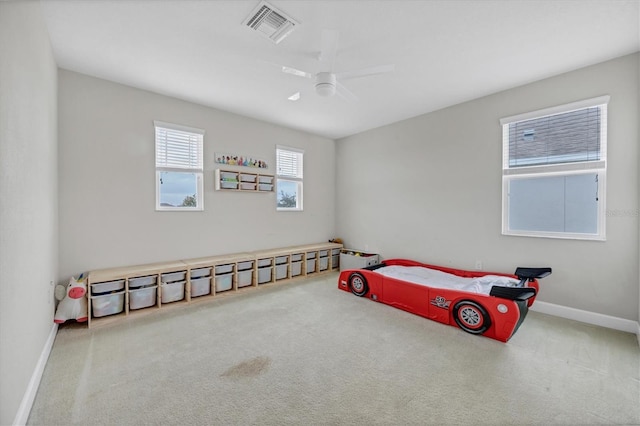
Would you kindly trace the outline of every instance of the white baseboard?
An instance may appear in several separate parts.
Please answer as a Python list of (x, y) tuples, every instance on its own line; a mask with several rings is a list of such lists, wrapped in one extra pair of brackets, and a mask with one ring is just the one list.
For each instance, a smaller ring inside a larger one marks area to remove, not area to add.
[(58, 324), (54, 323), (48, 337), (33, 373), (13, 422), (13, 425), (26, 425), (40, 382), (58, 330)]
[(606, 315), (577, 309), (540, 301), (536, 301), (530, 309), (533, 311), (560, 317), (600, 326), (630, 333), (637, 334), (640, 345), (640, 323), (634, 321)]

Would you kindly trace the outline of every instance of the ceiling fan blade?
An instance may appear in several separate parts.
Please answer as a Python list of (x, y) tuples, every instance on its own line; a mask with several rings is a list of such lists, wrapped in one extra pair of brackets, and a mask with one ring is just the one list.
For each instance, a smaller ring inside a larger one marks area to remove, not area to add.
[(336, 82), (336, 92), (339, 96), (348, 101), (354, 102), (358, 101), (358, 97), (352, 92), (339, 82)]
[(343, 80), (351, 79), (374, 75), (391, 72), (395, 71), (395, 64), (389, 64), (387, 65), (382, 65), (365, 68), (357, 70), (348, 71), (336, 73), (336, 78)]
[(301, 94), (299, 91), (286, 98), (291, 101), (296, 101), (300, 99), (301, 98)]
[(312, 78), (313, 74), (291, 67), (286, 66), (282, 66), (281, 68), (282, 72), (293, 75), (300, 76), (298, 77)]
[(319, 61), (325, 65), (327, 71), (332, 71), (337, 51), (339, 35), (339, 30), (330, 30), (326, 29), (322, 31), (321, 49), (319, 57)]

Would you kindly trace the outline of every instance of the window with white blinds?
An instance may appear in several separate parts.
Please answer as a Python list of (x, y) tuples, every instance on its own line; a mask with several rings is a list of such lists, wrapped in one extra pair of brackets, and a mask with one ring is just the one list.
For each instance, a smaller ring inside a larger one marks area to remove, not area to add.
[(277, 210), (288, 211), (299, 211), (303, 210), (302, 205), (303, 176), (303, 163), (304, 151), (295, 148), (276, 146), (276, 152), (277, 194)]
[(601, 240), (605, 240), (605, 198), (608, 95), (596, 98), (501, 119), (503, 134), (503, 235), (532, 236)]
[(203, 211), (203, 146), (204, 130), (189, 127), (175, 124), (154, 121), (155, 131), (156, 183), (156, 210)]

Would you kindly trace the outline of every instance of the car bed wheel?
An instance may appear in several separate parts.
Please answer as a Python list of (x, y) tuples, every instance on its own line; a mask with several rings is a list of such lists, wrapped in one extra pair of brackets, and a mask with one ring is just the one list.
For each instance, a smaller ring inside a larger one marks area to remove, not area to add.
[(366, 280), (362, 274), (358, 273), (354, 273), (350, 275), (349, 282), (349, 286), (353, 294), (360, 297), (364, 296), (368, 291), (368, 285)]
[(453, 311), (455, 321), (460, 328), (469, 333), (474, 334), (481, 334), (488, 330), (491, 324), (489, 316), (484, 308), (479, 304), (475, 302), (467, 300), (463, 300), (455, 304)]

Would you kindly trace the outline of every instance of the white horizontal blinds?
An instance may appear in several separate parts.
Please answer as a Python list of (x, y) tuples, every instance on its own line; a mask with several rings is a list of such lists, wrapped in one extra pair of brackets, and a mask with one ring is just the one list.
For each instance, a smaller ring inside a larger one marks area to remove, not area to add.
[(299, 179), (303, 179), (303, 152), (296, 150), (292, 150), (285, 148), (276, 148), (277, 162), (277, 173), (279, 177)]
[(508, 124), (508, 146), (509, 156), (508, 167), (534, 166), (589, 161), (597, 161), (601, 159), (601, 106), (595, 106), (574, 111), (521, 121)]
[(174, 169), (203, 170), (203, 131), (199, 129), (193, 129), (171, 124), (155, 122), (156, 128), (156, 167), (166, 169)]

